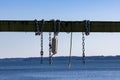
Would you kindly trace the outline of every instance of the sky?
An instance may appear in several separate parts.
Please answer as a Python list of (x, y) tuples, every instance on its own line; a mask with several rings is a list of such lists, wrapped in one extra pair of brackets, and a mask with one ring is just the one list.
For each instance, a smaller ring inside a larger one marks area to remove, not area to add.
[[(84, 20), (97, 21), (120, 21), (120, 9), (119, 11), (120, 5), (119, 6), (120, 0), (0, 0), (0, 20), (32, 20), (36, 19), (40, 20), (42, 19), (46, 20), (57, 19), (68, 21), (80, 21)], [(40, 53), (40, 36), (35, 36), (35, 33), (31, 33), (25, 32), (21, 33), (13, 32), (0, 32), (0, 58), (27, 57), (38, 57), (40, 56), (39, 51)], [(119, 43), (120, 37), (120, 33), (91, 33), (89, 34), (91, 35), (87, 36), (85, 41), (86, 43), (85, 47), (87, 56), (96, 56), (100, 55), (108, 56), (113, 55), (111, 56), (120, 55), (120, 47)], [(69, 54), (69, 48), (70, 34), (66, 33), (59, 33), (58, 39), (59, 43), (58, 48), (58, 54), (54, 56), (68, 56)], [(72, 56), (81, 56), (82, 54), (82, 43), (81, 39), (82, 37), (82, 33), (73, 33), (73, 41)], [(49, 49), (48, 42), (48, 33), (44, 33), (44, 57), (48, 56), (48, 47)]]

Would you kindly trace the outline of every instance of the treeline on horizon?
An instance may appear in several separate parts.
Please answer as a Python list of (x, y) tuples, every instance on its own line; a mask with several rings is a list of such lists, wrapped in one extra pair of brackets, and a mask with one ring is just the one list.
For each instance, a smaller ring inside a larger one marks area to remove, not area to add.
[[(86, 60), (120, 60), (120, 55), (116, 55), (118, 56), (86, 56)], [(40, 57), (29, 57), (27, 58), (6, 58), (0, 59), (1, 60), (16, 60), (29, 61), (34, 60), (32, 61), (36, 60), (40, 60)], [(68, 60), (69, 56), (56, 56), (58, 57), (53, 57), (54, 60)], [(83, 57), (74, 56), (70, 57), (74, 60), (81, 60), (82, 58)], [(45, 57), (42, 59), (47, 60), (49, 59), (49, 57)]]

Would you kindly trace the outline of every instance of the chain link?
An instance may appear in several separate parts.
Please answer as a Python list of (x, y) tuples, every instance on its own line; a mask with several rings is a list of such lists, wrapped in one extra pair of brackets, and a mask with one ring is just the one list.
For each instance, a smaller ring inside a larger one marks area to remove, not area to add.
[(82, 57), (83, 55), (82, 59), (84, 65), (85, 63), (85, 35), (83, 31), (82, 33)]
[(52, 50), (52, 41), (51, 36), (51, 32), (49, 32), (49, 64), (52, 64), (52, 58), (51, 54)]
[(44, 54), (43, 49), (43, 32), (41, 32), (41, 49), (40, 53), (41, 57), (41, 65), (43, 62), (43, 52)]

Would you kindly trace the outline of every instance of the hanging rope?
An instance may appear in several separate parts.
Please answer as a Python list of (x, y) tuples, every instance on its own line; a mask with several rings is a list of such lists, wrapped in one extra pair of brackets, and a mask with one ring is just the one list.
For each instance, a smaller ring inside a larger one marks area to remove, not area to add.
[(51, 36), (51, 32), (49, 32), (49, 64), (52, 64), (52, 58), (51, 54), (52, 50), (52, 41)]
[(52, 54), (53, 52), (52, 56), (56, 54), (57, 54), (58, 46), (58, 40), (57, 35), (58, 37), (58, 32), (56, 26), (56, 21), (54, 19), (54, 37), (52, 39)]
[(61, 21), (60, 20), (56, 20), (57, 24), (57, 28), (56, 31), (57, 29), (56, 33), (57, 37), (60, 31), (61, 26), (59, 25), (61, 25)]
[(70, 70), (71, 64), (71, 58), (72, 46), (72, 33), (71, 31), (70, 42), (70, 49), (69, 58), (68, 67)]
[[(58, 49), (58, 38), (57, 37), (59, 32), (60, 32), (60, 20), (56, 20), (56, 21), (55, 20), (52, 20), (54, 22), (54, 36), (51, 41), (51, 32), (49, 32), (49, 64), (52, 64), (52, 57), (54, 55), (57, 54), (57, 49)], [(51, 51), (53, 54), (51, 54)], [(57, 28), (56, 26), (58, 26)], [(51, 44), (51, 43), (53, 43)], [(52, 41), (52, 42), (51, 42)]]

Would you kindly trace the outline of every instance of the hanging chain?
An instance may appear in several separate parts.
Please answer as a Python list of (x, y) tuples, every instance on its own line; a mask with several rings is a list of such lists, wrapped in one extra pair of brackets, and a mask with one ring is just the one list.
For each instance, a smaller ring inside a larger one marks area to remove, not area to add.
[(85, 33), (87, 37), (90, 33), (90, 21), (89, 20), (85, 20)]
[(49, 32), (49, 64), (52, 64), (52, 58), (51, 54), (52, 50), (52, 41), (51, 36), (51, 32)]
[(41, 31), (41, 53), (40, 51), (41, 57), (41, 64), (43, 64), (43, 53), (44, 55), (43, 48), (43, 32), (44, 24), (45, 24), (44, 20), (42, 20), (42, 24)]
[(41, 57), (41, 64), (43, 64), (43, 32), (41, 32), (41, 49), (40, 53)]
[(82, 59), (84, 65), (85, 63), (85, 35), (83, 31), (82, 33)]
[(35, 26), (36, 32), (35, 33), (36, 37), (38, 35), (40, 35), (39, 25), (37, 24), (39, 24), (36, 18), (35, 20)]

